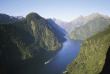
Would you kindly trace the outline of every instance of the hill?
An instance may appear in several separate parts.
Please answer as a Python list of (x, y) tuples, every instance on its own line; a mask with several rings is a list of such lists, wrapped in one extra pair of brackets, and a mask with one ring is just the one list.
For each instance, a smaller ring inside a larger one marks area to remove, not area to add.
[[(79, 54), (75, 60), (73, 61), (68, 65), (66, 71), (67, 69), (68, 74), (97, 74), (101, 72), (104, 66), (104, 64), (108, 63), (104, 61), (106, 61), (105, 59), (107, 58), (107, 60), (109, 56), (110, 57), (109, 55), (108, 57), (109, 52), (110, 40), (110, 26), (108, 27), (104, 30), (96, 34), (85, 40), (83, 44), (82, 43), (81, 48)], [(110, 68), (106, 69), (109, 71)], [(106, 55), (107, 53), (107, 56)]]
[[(13, 69), (17, 70), (16, 67), (19, 66), (18, 72), (20, 68), (22, 68), (24, 64), (31, 61), (31, 63), (34, 58), (37, 62), (36, 61), (36, 65), (38, 65), (38, 61), (43, 63), (55, 54), (62, 46), (62, 41), (63, 43), (66, 39), (59, 33), (59, 30), (58, 30), (52, 26), (49, 22), (36, 13), (29, 13), (24, 20), (16, 22), (3, 24), (0, 24), (0, 65), (3, 69), (5, 66), (5, 69), (11, 71), (11, 74), (13, 73)], [(26, 63), (23, 64), (23, 62), (24, 62)]]

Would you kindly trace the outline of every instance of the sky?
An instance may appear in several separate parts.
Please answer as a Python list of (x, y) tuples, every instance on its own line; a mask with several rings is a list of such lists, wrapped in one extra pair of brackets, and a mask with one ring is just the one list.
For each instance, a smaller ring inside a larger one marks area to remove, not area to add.
[(71, 21), (80, 16), (81, 15), (85, 16), (89, 15), (93, 13), (99, 13), (105, 15), (109, 15), (110, 17), (110, 0), (0, 0), (0, 13), (9, 14), (7, 15), (14, 16), (24, 16), (24, 17), (28, 14), (32, 12), (36, 12), (37, 13), (41, 16), (45, 18), (53, 18), (60, 19), (64, 21)]

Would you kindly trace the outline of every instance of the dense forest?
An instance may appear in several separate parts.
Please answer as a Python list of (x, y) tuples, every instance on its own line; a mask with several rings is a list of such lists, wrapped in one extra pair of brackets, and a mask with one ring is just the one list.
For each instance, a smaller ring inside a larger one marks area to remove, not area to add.
[[(36, 13), (31, 13), (27, 15), (25, 19), (21, 21), (15, 22), (17, 20), (14, 20), (8, 19), (4, 17), (6, 15), (3, 15), (2, 21), (3, 20), (2, 24), (0, 24), (0, 68), (4, 71), (11, 74), (22, 74), (19, 71), (19, 69), (25, 68), (23, 67), (24, 63), (26, 68), (28, 64), (25, 63), (29, 62), (36, 61), (36, 64), (40, 64), (37, 62), (43, 62), (47, 60), (55, 54), (62, 46), (62, 44), (60, 44), (66, 40), (64, 37), (63, 39), (64, 33), (59, 32), (59, 30), (54, 27), (46, 20)], [(12, 23), (4, 23), (4, 21), (6, 22), (14, 22)], [(4, 18), (4, 20), (3, 19)]]
[(106, 74), (104, 73), (109, 74), (106, 72), (109, 72), (109, 68), (110, 68), (109, 66), (110, 64), (108, 63), (110, 58), (109, 59), (110, 55), (109, 57), (110, 51), (109, 53), (110, 39), (110, 26), (108, 27), (104, 30), (92, 36), (85, 40), (83, 44), (82, 43), (81, 48), (79, 54), (76, 59), (69, 64), (66, 69), (66, 73), (71, 74), (97, 74), (99, 73)]

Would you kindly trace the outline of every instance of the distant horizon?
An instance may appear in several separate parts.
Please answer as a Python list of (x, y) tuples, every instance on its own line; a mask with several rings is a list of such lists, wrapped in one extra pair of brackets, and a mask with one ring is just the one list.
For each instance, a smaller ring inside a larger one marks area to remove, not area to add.
[[(46, 18), (43, 16), (39, 14), (40, 16), (46, 19), (53, 19), (60, 20), (66, 22), (70, 22), (76, 19), (81, 16), (85, 17), (91, 15), (92, 14), (96, 14), (97, 13), (102, 15), (110, 17), (110, 16), (106, 14), (102, 14), (97, 12), (95, 13), (91, 13), (91, 14), (84, 16), (85, 15), (80, 15), (72, 20), (68, 21), (67, 21), (53, 17), (54, 18), (47, 18), (49, 17)], [(21, 16), (25, 18), (26, 16), (25, 14), (25, 16), (19, 15), (12, 15), (6, 14), (10, 16), (16, 17), (17, 16)], [(5, 14), (7, 13), (0, 13), (1, 14)], [(37, 14), (39, 13), (35, 12), (33, 13), (37, 13)], [(30, 13), (32, 13), (31, 11)], [(27, 16), (28, 14), (29, 14), (28, 12)]]
[(97, 12), (101, 14), (110, 16), (110, 11), (109, 11), (110, 9), (109, 4), (110, 6), (110, 1), (108, 0), (90, 0), (92, 1), (86, 0), (18, 0), (20, 1), (14, 0), (0, 0), (0, 13), (4, 13), (12, 16), (24, 16), (24, 17), (31, 12), (35, 12), (42, 16), (42, 17), (47, 18), (55, 18), (60, 19), (64, 21), (67, 21), (68, 22), (73, 20), (81, 15), (86, 16), (91, 14), (92, 13), (97, 13)]

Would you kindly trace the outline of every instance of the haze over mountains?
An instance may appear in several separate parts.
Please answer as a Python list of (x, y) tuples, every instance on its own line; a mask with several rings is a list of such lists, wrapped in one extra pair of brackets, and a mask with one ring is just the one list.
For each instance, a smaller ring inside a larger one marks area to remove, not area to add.
[(15, 17), (17, 19), (22, 20), (25, 18), (22, 16), (12, 16)]
[[(64, 31), (66, 30), (62, 28), (58, 25), (51, 19), (47, 19), (47, 20), (52, 26), (56, 28), (60, 31), (65, 34), (68, 32)], [(63, 26), (63, 23), (62, 24)]]
[(73, 32), (72, 31), (70, 37), (71, 39), (80, 40), (84, 40), (98, 32), (99, 32), (105, 29), (110, 23), (110, 18), (103, 17), (102, 15), (97, 15), (94, 19), (89, 21), (89, 22), (82, 26), (75, 28)]
[(58, 19), (53, 18), (55, 19), (52, 20), (62, 28), (66, 30), (69, 34), (77, 27), (78, 27), (82, 26), (86, 24), (90, 21), (94, 19), (99, 16), (101, 16), (105, 18), (105, 19), (109, 19), (110, 17), (106, 15), (103, 15), (98, 13), (95, 13), (91, 14), (87, 16), (85, 16), (85, 17), (81, 15), (77, 18), (72, 21), (68, 22), (62, 21)]

